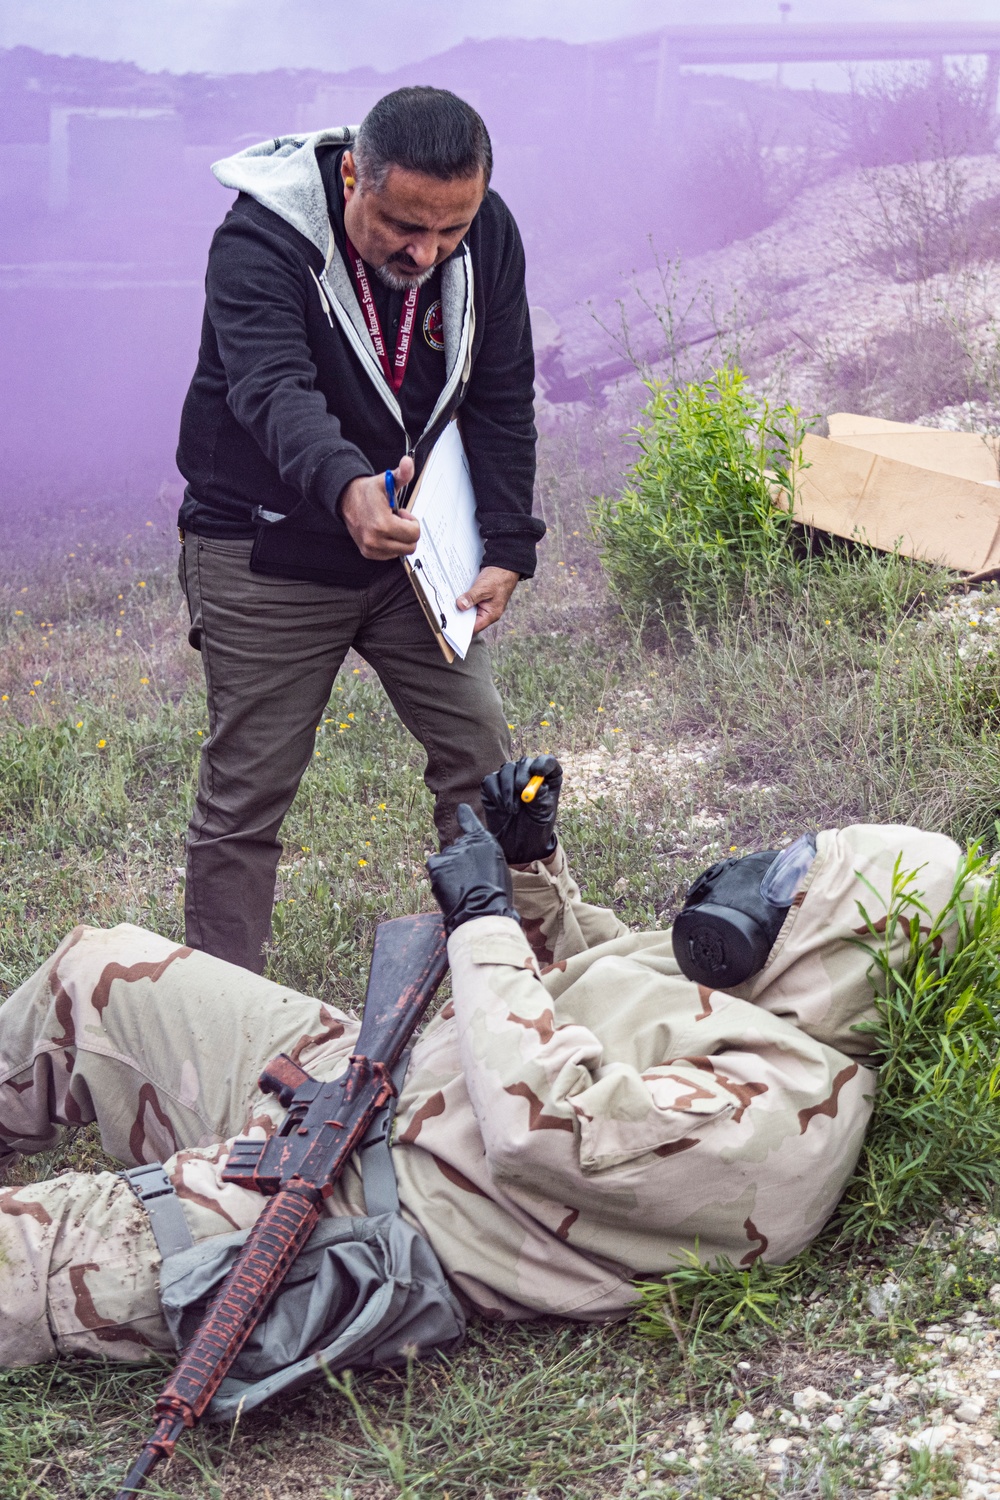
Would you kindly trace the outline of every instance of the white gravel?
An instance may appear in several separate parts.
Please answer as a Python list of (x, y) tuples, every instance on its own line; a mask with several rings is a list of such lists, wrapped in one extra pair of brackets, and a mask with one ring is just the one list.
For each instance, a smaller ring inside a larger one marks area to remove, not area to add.
[[(703, 743), (687, 742), (656, 749), (646, 746), (633, 749), (627, 741), (613, 748), (600, 744), (588, 750), (560, 753), (559, 758), (565, 774), (561, 799), (565, 805), (583, 807), (605, 798), (618, 803), (632, 795), (638, 780), (655, 779), (678, 793), (686, 792), (698, 778), (699, 770), (710, 765), (715, 755), (714, 747)], [(723, 820), (710, 817), (705, 811), (691, 820), (699, 828), (719, 826)]]
[(946, 627), (952, 629), (956, 636), (958, 656), (964, 660), (986, 659), (997, 655), (1000, 650), (1000, 593), (995, 586), (982, 589), (972, 589), (967, 592), (956, 593), (939, 609), (930, 613), (925, 623), (926, 627)]

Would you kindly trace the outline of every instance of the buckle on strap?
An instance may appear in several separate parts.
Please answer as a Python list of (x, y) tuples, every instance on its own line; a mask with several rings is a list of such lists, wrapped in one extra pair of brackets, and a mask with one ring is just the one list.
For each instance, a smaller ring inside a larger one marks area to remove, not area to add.
[(410, 1060), (409, 1048), (400, 1057), (391, 1075), (395, 1092), (374, 1118), (357, 1149), (357, 1155), (361, 1170), (367, 1215), (372, 1216), (398, 1212), (400, 1208), (395, 1170), (391, 1154), (391, 1138), (399, 1096)]
[(161, 1163), (149, 1163), (117, 1174), (126, 1181), (147, 1212), (155, 1240), (163, 1260), (191, 1247), (194, 1243), (179, 1199)]

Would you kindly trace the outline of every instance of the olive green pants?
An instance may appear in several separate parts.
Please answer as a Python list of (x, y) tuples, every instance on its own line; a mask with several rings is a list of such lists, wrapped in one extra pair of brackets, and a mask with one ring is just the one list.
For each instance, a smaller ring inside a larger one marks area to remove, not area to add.
[(186, 937), (188, 945), (260, 973), (270, 928), (277, 866), (282, 850), (277, 834), (315, 749), (315, 735), (347, 651), (352, 647), (375, 669), (400, 719), (427, 752), (425, 782), (436, 798), (435, 820), (442, 843), (454, 836), (455, 806), (464, 800), (479, 810), (479, 782), (510, 756), (508, 728), (482, 638), (476, 637), (465, 660), (447, 664), (400, 565), (368, 589), (357, 590), (267, 576), (249, 571), (251, 540), (217, 540), (189, 534), (182, 546), (179, 573), (191, 616), (190, 642), (201, 650), (206, 680), (209, 732), (202, 749), (196, 804), (188, 832), (186, 882)]

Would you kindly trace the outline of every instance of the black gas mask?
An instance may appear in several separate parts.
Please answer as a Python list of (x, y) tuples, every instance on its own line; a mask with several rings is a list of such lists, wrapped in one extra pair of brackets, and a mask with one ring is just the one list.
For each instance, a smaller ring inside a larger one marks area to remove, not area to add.
[(672, 936), (674, 955), (686, 978), (711, 988), (725, 990), (739, 985), (763, 968), (794, 897), (817, 853), (816, 836), (809, 832), (782, 851), (773, 850), (717, 862), (697, 878), (688, 891), (685, 904), (674, 922)]

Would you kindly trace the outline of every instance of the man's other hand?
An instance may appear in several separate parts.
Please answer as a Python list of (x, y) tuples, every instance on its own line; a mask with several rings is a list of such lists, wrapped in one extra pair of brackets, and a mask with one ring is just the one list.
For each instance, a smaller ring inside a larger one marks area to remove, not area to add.
[(473, 630), (474, 635), (479, 633), (500, 619), (520, 578), (519, 573), (491, 566), (482, 569), (471, 588), (456, 600), (457, 607), (463, 611), (475, 606), (478, 611)]
[(513, 901), (511, 876), (503, 853), (496, 839), (483, 826), (469, 805), (462, 802), (457, 809), (457, 821), (462, 832), (460, 838), (426, 861), (434, 896), (442, 912), (446, 932), (449, 936), (464, 922), (486, 915), (507, 916), (519, 920)]
[[(509, 864), (519, 865), (550, 857), (556, 849), (555, 827), (563, 773), (559, 761), (552, 755), (539, 755), (504, 764), (498, 772), (487, 776), (482, 783), (482, 800), (486, 825), (499, 842)], [(532, 801), (526, 803), (521, 800), (521, 794), (535, 775), (544, 778)]]
[[(392, 512), (386, 492), (384, 472), (372, 476), (358, 477), (347, 485), (341, 493), (339, 504), (340, 514), (353, 540), (366, 559), (384, 561), (410, 554), (415, 550), (420, 533), (420, 523), (404, 511)], [(412, 480), (414, 469), (413, 459), (405, 455), (393, 472), (397, 491)]]

